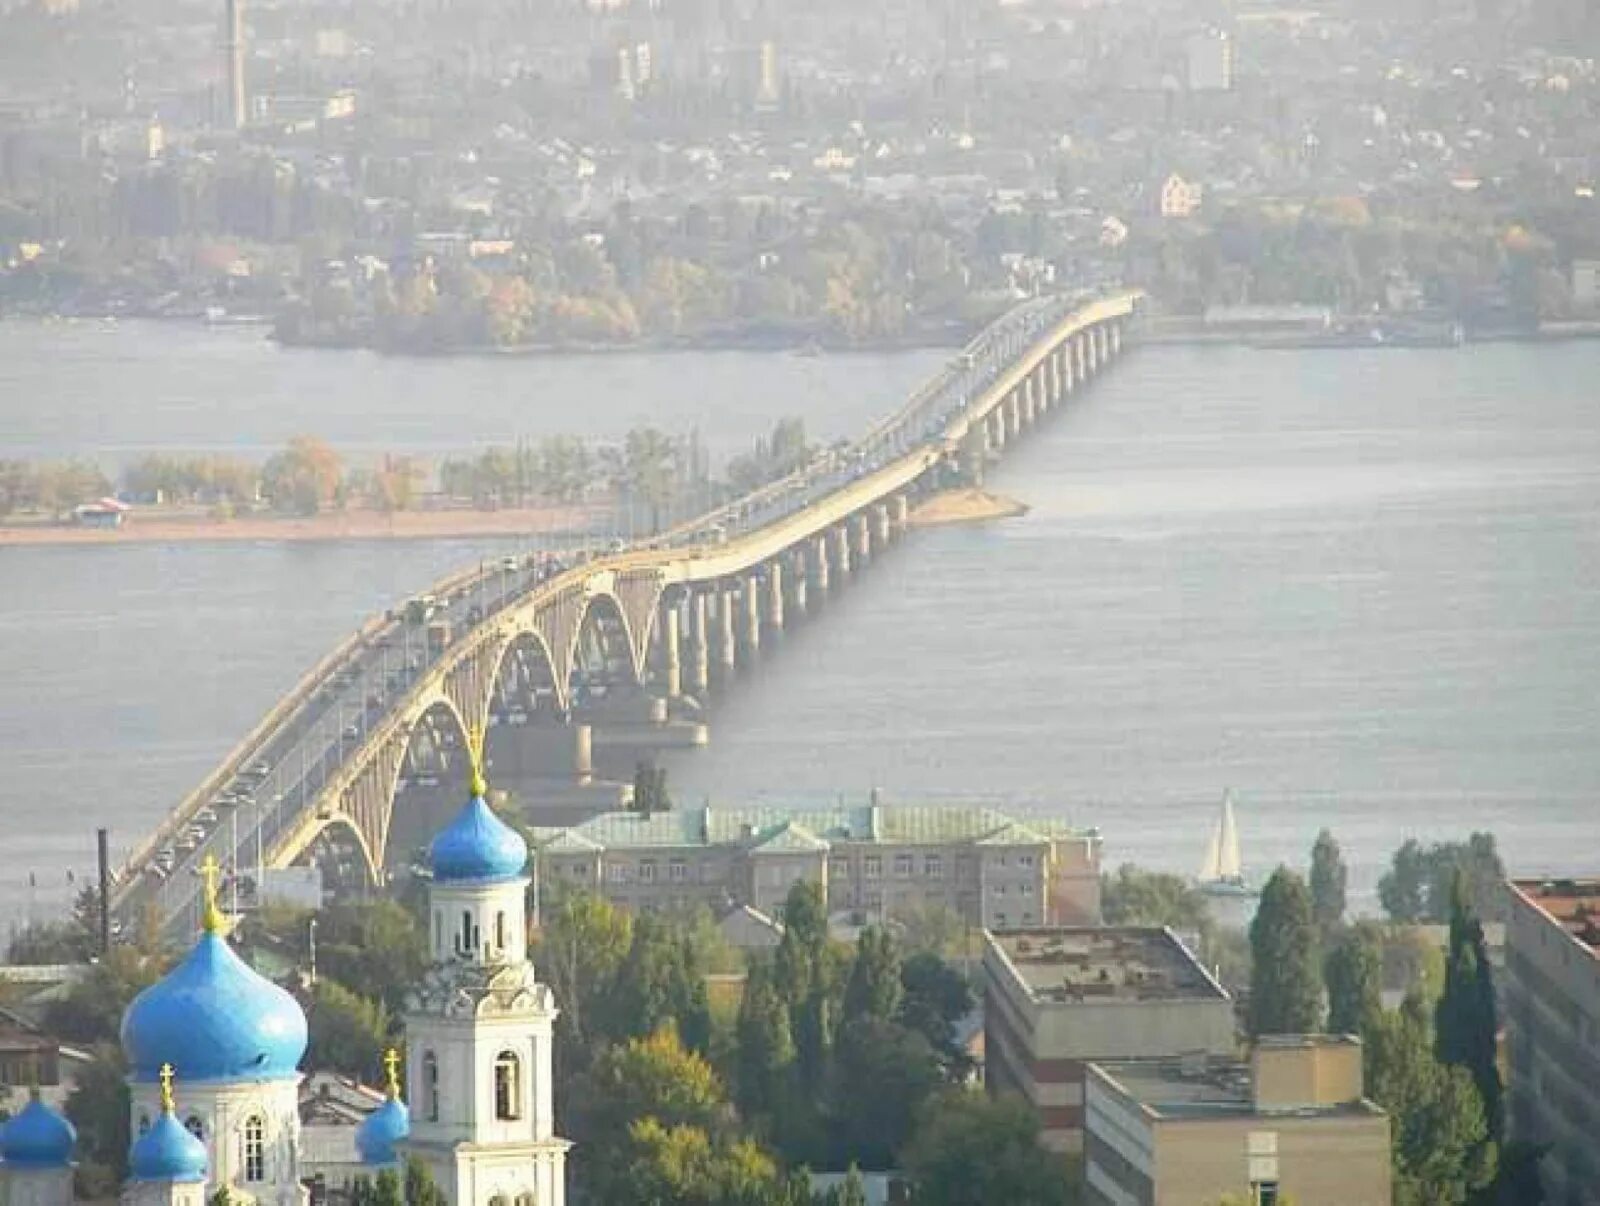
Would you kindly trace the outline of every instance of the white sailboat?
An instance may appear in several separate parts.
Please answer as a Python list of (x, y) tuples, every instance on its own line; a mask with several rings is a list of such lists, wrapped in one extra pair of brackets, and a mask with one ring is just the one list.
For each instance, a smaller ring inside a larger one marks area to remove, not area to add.
[(1225, 792), (1219, 818), (1210, 836), (1205, 859), (1199, 877), (1199, 889), (1208, 895), (1253, 897), (1258, 894), (1244, 879), (1240, 842), (1231, 792)]

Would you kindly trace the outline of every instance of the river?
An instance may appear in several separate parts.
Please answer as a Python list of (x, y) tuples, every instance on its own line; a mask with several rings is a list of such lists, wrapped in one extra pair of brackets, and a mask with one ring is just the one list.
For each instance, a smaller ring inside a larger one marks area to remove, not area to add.
[[(1513, 869), (1542, 875), (1594, 871), (1600, 743), (1600, 344), (1498, 345), (1457, 350), (1265, 351), (1143, 347), (1009, 456), (989, 484), (1032, 505), (1028, 516), (988, 527), (923, 530), (887, 555), (718, 706), (710, 748), (672, 759), (669, 782), (684, 802), (833, 797), (988, 799), (1023, 810), (1045, 807), (1104, 830), (1107, 859), (1192, 871), (1224, 788), (1235, 790), (1247, 864), (1259, 871), (1304, 854), (1324, 824), (1344, 842), (1363, 904), (1392, 848), (1409, 835), (1434, 839), (1492, 827)], [(92, 829), (109, 823), (119, 848), (138, 840), (303, 669), (368, 614), (446, 570), (499, 550), (494, 542), (1, 549), (0, 806), (8, 857), (0, 863), (0, 915), (53, 912), (92, 863)], [(646, 420), (678, 432), (698, 424), (726, 456), (782, 415), (803, 411), (824, 439), (864, 426), (927, 375), (941, 358), (932, 352), (820, 357), (735, 353), (404, 361), (348, 352), (281, 352), (242, 332), (0, 326), (0, 395), (7, 455), (93, 454), (112, 462), (147, 448), (262, 450), (311, 429), (347, 449), (433, 453), (561, 431), (609, 437)]]

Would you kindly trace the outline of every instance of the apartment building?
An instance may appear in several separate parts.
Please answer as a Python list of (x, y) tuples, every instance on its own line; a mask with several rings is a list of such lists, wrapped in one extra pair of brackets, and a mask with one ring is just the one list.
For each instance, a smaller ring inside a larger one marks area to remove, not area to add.
[(1266, 1206), (1292, 1201), (1298, 1206), (1390, 1206), (1392, 1192), (1390, 1118), (1364, 1096), (1361, 1043), (1350, 1036), (1274, 1036), (1259, 1041), (1248, 1062), (1194, 1056), (1090, 1063), (1086, 1077), (1084, 1182), (1088, 1206), (1211, 1206), (1222, 1199)]
[(982, 805), (869, 805), (856, 807), (727, 809), (707, 807), (653, 813), (612, 812), (571, 828), (536, 831), (535, 843), (542, 882), (587, 887), (628, 908), (647, 912), (703, 904), (718, 910), (740, 904), (777, 917), (792, 886), (803, 879), (822, 883), (830, 912), (856, 914), (868, 922), (931, 906), (946, 906), (978, 927), (998, 930), (1047, 924), (1092, 923), (1099, 919), (1100, 839), (1097, 830), (1079, 830), (1042, 816), (1018, 819)]
[(1040, 1113), (1043, 1142), (1056, 1150), (1077, 1151), (1083, 1146), (1084, 1072), (1089, 1061), (1201, 1053), (1222, 1058), (1236, 1052), (1233, 1000), (1168, 929), (1139, 927), (1066, 927), (987, 934), (984, 957), (985, 1077), (990, 1093), (1019, 1093)]
[(1507, 883), (1505, 972), (1501, 995), (1509, 1052), (1507, 1107), (1510, 1136), (1550, 1146), (1540, 1166), (1550, 1206), (1600, 1206), (1600, 966), (1600, 879), (1515, 880)]

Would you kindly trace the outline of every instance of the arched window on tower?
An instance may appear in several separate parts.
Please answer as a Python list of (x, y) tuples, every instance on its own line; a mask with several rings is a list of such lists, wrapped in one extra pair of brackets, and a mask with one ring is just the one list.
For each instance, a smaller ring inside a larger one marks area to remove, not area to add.
[(424, 1054), (421, 1074), (422, 1078), (421, 1095), (427, 1119), (436, 1123), (440, 1117), (439, 1075), (438, 1059), (433, 1052), (429, 1051)]
[(505, 1121), (513, 1121), (519, 1119), (522, 1113), (522, 1093), (519, 1056), (515, 1052), (504, 1051), (496, 1058), (494, 1070), (495, 1119)]
[(186, 1129), (198, 1139), (205, 1140), (203, 1121), (198, 1115), (190, 1114), (185, 1118), (184, 1125)]
[(248, 1183), (259, 1183), (265, 1181), (265, 1119), (259, 1114), (253, 1114), (247, 1118), (243, 1126), (242, 1159), (243, 1180)]
[(498, 952), (503, 954), (508, 944), (508, 930), (506, 913), (502, 910), (496, 913), (495, 926), (495, 942)]
[(141, 1137), (149, 1131), (151, 1124), (150, 1116), (146, 1113), (141, 1113), (138, 1128), (138, 1132)]
[(471, 952), (475, 946), (473, 939), (473, 918), (470, 910), (463, 910), (461, 917), (461, 929), (457, 945), (458, 953), (463, 955)]

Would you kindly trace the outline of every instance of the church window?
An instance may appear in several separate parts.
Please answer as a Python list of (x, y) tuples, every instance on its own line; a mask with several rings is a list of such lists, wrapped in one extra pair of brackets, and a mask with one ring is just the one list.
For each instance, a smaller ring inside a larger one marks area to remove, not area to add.
[(187, 1116), (184, 1122), (185, 1128), (197, 1138), (204, 1140), (204, 1130), (203, 1123), (199, 1116), (191, 1114)]
[(505, 1121), (514, 1121), (521, 1117), (520, 1059), (514, 1052), (504, 1051), (496, 1058), (494, 1070), (495, 1119)]
[(141, 1136), (149, 1131), (151, 1124), (151, 1120), (149, 1114), (141, 1114), (139, 1121), (138, 1131)]
[(495, 937), (496, 945), (499, 950), (504, 951), (508, 944), (508, 935), (507, 916), (503, 910), (496, 913), (495, 926)]
[(534, 1206), (535, 1200), (533, 1193), (525, 1191), (517, 1195), (516, 1202), (516, 1206)]
[(243, 1136), (243, 1177), (247, 1183), (258, 1183), (265, 1180), (265, 1120), (260, 1114), (250, 1116), (244, 1123)]
[(434, 945), (436, 950), (442, 946), (443, 920), (441, 911), (435, 910), (433, 917), (433, 929)]
[(475, 949), (473, 918), (470, 910), (464, 910), (461, 919), (461, 930), (458, 942), (458, 953), (467, 953)]
[(437, 1058), (433, 1052), (429, 1051), (424, 1056), (422, 1062), (422, 1096), (428, 1120), (436, 1123), (440, 1117), (439, 1070)]

